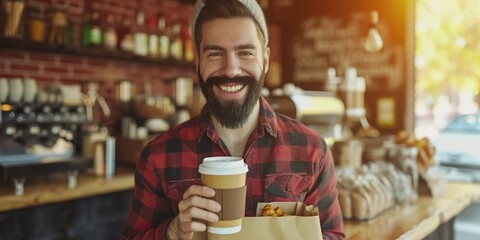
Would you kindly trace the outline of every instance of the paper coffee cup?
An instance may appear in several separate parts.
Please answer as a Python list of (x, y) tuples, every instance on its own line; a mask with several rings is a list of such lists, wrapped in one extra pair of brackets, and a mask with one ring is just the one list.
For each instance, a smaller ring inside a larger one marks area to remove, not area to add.
[(221, 157), (209, 157), (204, 159), (198, 170), (201, 175), (201, 179), (203, 184), (214, 189), (216, 193), (212, 200), (219, 202), (222, 207), (220, 212), (216, 214), (219, 216), (219, 221), (215, 223), (208, 223), (207, 232), (215, 234), (233, 234), (241, 231), (242, 219), (245, 213), (246, 195), (246, 174), (248, 171), (248, 167), (240, 157), (223, 156)]

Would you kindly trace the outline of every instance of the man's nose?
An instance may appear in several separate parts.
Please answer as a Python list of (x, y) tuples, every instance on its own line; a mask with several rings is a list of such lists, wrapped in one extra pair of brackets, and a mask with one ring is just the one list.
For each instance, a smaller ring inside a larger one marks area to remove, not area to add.
[(231, 78), (239, 76), (241, 73), (240, 62), (236, 55), (234, 54), (227, 54), (227, 56), (223, 65), (222, 71), (223, 75), (229, 78)]

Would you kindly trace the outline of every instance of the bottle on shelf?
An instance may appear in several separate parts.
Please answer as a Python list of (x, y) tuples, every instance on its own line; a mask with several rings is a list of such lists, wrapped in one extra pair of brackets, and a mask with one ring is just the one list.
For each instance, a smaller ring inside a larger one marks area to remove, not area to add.
[(70, 19), (67, 29), (67, 41), (69, 46), (74, 49), (78, 49), (82, 47), (83, 47), (82, 40), (83, 28), (82, 26), (83, 22), (71, 21)]
[(170, 58), (176, 61), (182, 61), (184, 60), (183, 55), (183, 47), (184, 43), (182, 38), (181, 27), (181, 23), (177, 20), (173, 22), (172, 28), (172, 32), (170, 46)]
[(147, 33), (148, 31), (148, 56), (154, 58), (158, 58), (159, 53), (158, 46), (159, 48), (158, 39), (159, 39), (158, 32), (156, 25), (157, 25), (157, 20), (155, 15), (151, 15), (147, 20), (148, 24)]
[(103, 32), (100, 13), (98, 11), (94, 11), (91, 16), (91, 20), (90, 21), (91, 25), (90, 38), (90, 47), (99, 47), (102, 45), (103, 37)]
[(121, 27), (119, 28), (118, 35), (118, 40), (119, 38), (118, 45), (118, 49), (123, 52), (128, 54), (132, 54), (134, 50), (134, 39), (132, 31), (132, 20), (129, 18), (122, 18), (124, 19), (120, 19), (121, 23)]
[(108, 14), (106, 18), (105, 26), (104, 29), (104, 33), (103, 44), (106, 49), (112, 51), (116, 51), (117, 47), (117, 40), (118, 42), (117, 31), (115, 22), (115, 18), (113, 14)]
[(40, 6), (33, 5), (28, 8), (27, 15), (27, 23), (26, 25), (28, 30), (27, 39), (30, 41), (39, 43), (43, 43), (45, 40), (47, 29), (46, 17), (45, 12), (45, 8)]
[(68, 27), (69, 23), (68, 15), (65, 7), (57, 5), (54, 5), (51, 10), (51, 18), (50, 22), (48, 38), (47, 42), (51, 45), (57, 48), (65, 48), (69, 47), (67, 32)]
[(145, 28), (145, 16), (143, 11), (139, 10), (137, 13), (135, 28), (134, 33), (134, 54), (140, 56), (147, 56), (148, 54), (148, 37), (147, 32)]
[(182, 35), (184, 43), (184, 60), (191, 63), (194, 62), (195, 58), (195, 50), (193, 40), (189, 30), (190, 28), (190, 26), (184, 25), (182, 27)]
[(91, 18), (89, 14), (85, 14), (83, 17), (82, 30), (82, 47), (86, 48), (90, 46), (91, 38)]
[(159, 58), (163, 60), (166, 60), (170, 58), (170, 40), (169, 31), (167, 25), (166, 17), (164, 15), (160, 14), (159, 16), (158, 14), (157, 27), (159, 32), (158, 39), (158, 44), (159, 44), (158, 48), (159, 54)]

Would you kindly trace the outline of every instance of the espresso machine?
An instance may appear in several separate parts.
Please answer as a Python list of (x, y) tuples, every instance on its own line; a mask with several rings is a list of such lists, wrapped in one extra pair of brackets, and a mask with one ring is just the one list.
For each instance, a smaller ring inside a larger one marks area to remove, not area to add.
[(87, 113), (85, 105), (80, 102), (73, 104), (64, 102), (61, 90), (55, 86), (50, 86), (38, 90), (35, 79), (23, 79), (19, 78), (9, 79), (0, 78), (0, 178), (4, 181), (13, 180), (15, 187), (15, 193), (19, 195), (23, 194), (26, 179), (33, 176), (62, 171), (68, 172), (68, 185), (71, 189), (76, 186), (76, 178), (78, 171), (92, 166), (92, 159), (77, 155), (81, 146), (81, 134), (83, 125), (87, 122)]
[(287, 91), (283, 95), (275, 94), (266, 98), (274, 110), (302, 122), (308, 127), (322, 136), (326, 141), (330, 147), (335, 141), (335, 140), (343, 138), (342, 121), (345, 111), (345, 107), (342, 101), (333, 93), (325, 91), (316, 91), (297, 90), (293, 91)]

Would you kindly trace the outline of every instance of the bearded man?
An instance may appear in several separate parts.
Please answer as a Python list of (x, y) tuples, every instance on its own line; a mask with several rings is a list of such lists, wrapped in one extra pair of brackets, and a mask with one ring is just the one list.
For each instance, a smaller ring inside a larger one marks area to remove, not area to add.
[(243, 158), (249, 169), (247, 175), (245, 216), (254, 216), (258, 202), (288, 201), (303, 202), (308, 205), (318, 206), (322, 232), (326, 239), (344, 239), (342, 218), (337, 198), (336, 181), (332, 156), (323, 138), (299, 122), (275, 112), (260, 93), (269, 64), (268, 31), (263, 12), (255, 0), (198, 0), (194, 8), (192, 35), (195, 42), (197, 57), (196, 65), (202, 90), (207, 102), (199, 115), (159, 136), (147, 145), (136, 164), (134, 197), (124, 235), (124, 239), (191, 239), (194, 232), (206, 231), (206, 222), (217, 222), (221, 205), (212, 199), (215, 193), (213, 189), (201, 184), (198, 168), (204, 158), (215, 156), (235, 156)]

